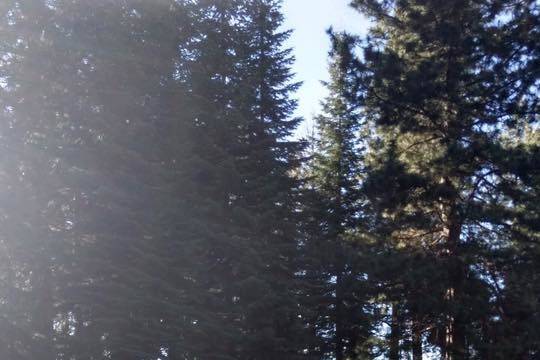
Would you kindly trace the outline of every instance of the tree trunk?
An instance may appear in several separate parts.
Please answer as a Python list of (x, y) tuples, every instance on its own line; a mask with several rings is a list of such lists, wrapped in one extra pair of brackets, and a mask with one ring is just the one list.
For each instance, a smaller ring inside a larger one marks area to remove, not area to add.
[(464, 360), (468, 358), (465, 336), (465, 331), (462, 316), (454, 310), (459, 301), (460, 290), (457, 282), (452, 285), (458, 285), (451, 287), (447, 290), (447, 300), (452, 309), (447, 315), (447, 324), (445, 329), (444, 360)]
[(462, 225), (457, 215), (455, 207), (450, 212), (448, 219), (448, 233), (447, 250), (449, 258), (449, 275), (450, 283), (445, 296), (449, 309), (446, 321), (443, 355), (443, 360), (462, 360), (467, 358), (466, 353), (465, 337), (462, 319), (459, 309), (459, 303), (465, 272), (458, 253), (458, 249), (462, 230)]

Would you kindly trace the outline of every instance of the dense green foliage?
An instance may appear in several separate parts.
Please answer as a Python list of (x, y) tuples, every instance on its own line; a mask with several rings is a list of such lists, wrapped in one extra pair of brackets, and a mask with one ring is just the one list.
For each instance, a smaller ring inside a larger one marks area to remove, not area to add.
[(292, 80), (292, 51), (283, 46), (291, 32), (283, 31), (280, 0), (3, 0), (0, 7), (0, 359), (95, 360), (332, 359), (534, 359), (540, 357), (540, 139), (538, 128), (540, 113), (540, 4), (533, 0), (353, 0), (351, 5), (372, 20), (371, 32), (364, 39), (331, 31), (328, 91), (310, 143), (296, 139), (295, 92), (299, 85)]
[(389, 270), (382, 273), (389, 286), (387, 296), (393, 310), (389, 357), (398, 359), (411, 350), (415, 359), (422, 359), (423, 344), (436, 349), (444, 359), (481, 359), (532, 358), (538, 355), (539, 335), (537, 331), (520, 332), (520, 309), (528, 308), (530, 325), (537, 326), (536, 318), (538, 293), (535, 287), (521, 284), (518, 298), (512, 285), (515, 271), (525, 265), (533, 274), (538, 272), (537, 233), (524, 223), (538, 223), (538, 213), (525, 204), (537, 196), (533, 179), (538, 175), (538, 144), (525, 139), (526, 130), (537, 132), (538, 111), (540, 8), (536, 1), (386, 1), (366, 0), (353, 2), (354, 6), (372, 18), (375, 23), (368, 38), (361, 45), (363, 55), (353, 67), (357, 80), (353, 85), (353, 100), (359, 104), (373, 134), (366, 162), (367, 172), (363, 188), (376, 218), (374, 233), (391, 252), (381, 265)]
[(290, 117), (296, 103), (287, 95), (296, 88), (289, 75), (290, 54), (280, 46), (289, 34), (277, 32), (282, 17), (273, 1), (128, 2), (36, 1), (2, 3), (2, 103), (3, 111), (2, 132), (2, 214), (2, 260), (3, 336), (2, 358), (17, 359), (133, 359), (168, 358), (215, 359), (293, 358), (298, 349), (289, 339), (301, 330), (292, 289), (294, 280), (295, 227), (292, 216), (295, 182), (289, 175), (299, 143), (286, 140), (298, 121)]
[(306, 281), (315, 288), (309, 292), (310, 300), (305, 306), (313, 309), (313, 325), (319, 340), (313, 348), (321, 359), (345, 359), (355, 355), (369, 358), (370, 351), (362, 346), (370, 338), (371, 328), (369, 309), (370, 286), (366, 280), (368, 258), (357, 238), (364, 232), (363, 221), (362, 197), (360, 186), (362, 144), (358, 138), (361, 122), (357, 107), (349, 101), (347, 68), (349, 59), (350, 43), (338, 36), (335, 42), (336, 48), (331, 51), (330, 82), (326, 84), (329, 94), (323, 103), (323, 113), (316, 118), (316, 136), (313, 140), (304, 175), (306, 193), (303, 198), (306, 240), (303, 250), (306, 254)]

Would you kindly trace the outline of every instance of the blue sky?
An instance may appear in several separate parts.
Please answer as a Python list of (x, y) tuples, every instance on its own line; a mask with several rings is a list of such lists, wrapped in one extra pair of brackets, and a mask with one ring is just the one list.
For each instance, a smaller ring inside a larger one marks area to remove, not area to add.
[(320, 81), (327, 79), (328, 51), (330, 47), (330, 42), (326, 31), (331, 25), (336, 30), (344, 30), (357, 34), (364, 34), (367, 28), (367, 22), (360, 14), (348, 6), (349, 0), (283, 0), (283, 10), (285, 17), (284, 27), (294, 31), (287, 45), (293, 48), (296, 60), (293, 70), (296, 74), (296, 80), (304, 82), (297, 95), (299, 102), (298, 115), (304, 117), (305, 121), (298, 130), (298, 136), (304, 136), (311, 125), (311, 118), (320, 110), (320, 101), (325, 97), (326, 92)]

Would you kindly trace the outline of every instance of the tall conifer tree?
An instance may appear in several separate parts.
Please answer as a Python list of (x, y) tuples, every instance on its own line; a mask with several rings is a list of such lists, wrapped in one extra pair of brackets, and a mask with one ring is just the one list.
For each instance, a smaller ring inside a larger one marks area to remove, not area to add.
[(323, 113), (316, 118), (317, 132), (314, 149), (307, 173), (307, 185), (314, 192), (316, 200), (307, 211), (313, 213), (314, 226), (310, 230), (305, 251), (311, 251), (314, 263), (309, 265), (311, 273), (307, 281), (317, 280), (318, 284), (311, 296), (316, 304), (309, 304), (317, 309), (313, 325), (321, 342), (320, 348), (321, 358), (341, 359), (356, 358), (368, 358), (369, 352), (365, 346), (371, 330), (367, 312), (369, 289), (366, 276), (366, 272), (359, 247), (352, 247), (352, 239), (361, 231), (362, 219), (362, 196), (360, 190), (362, 148), (360, 136), (361, 120), (356, 103), (350, 101), (351, 82), (350, 61), (354, 61), (350, 52), (354, 43), (341, 34), (332, 34), (334, 47), (331, 52), (330, 73), (330, 81), (325, 84), (330, 93), (323, 103)]
[[(486, 330), (478, 330), (491, 318), (500, 316), (493, 300), (497, 285), (506, 283), (504, 277), (489, 269), (501, 248), (514, 249), (520, 242), (514, 233), (518, 227), (517, 218), (524, 200), (515, 195), (527, 189), (518, 185), (530, 176), (509, 167), (507, 161), (515, 153), (504, 144), (504, 135), (519, 127), (519, 119), (535, 124), (539, 110), (536, 92), (539, 79), (539, 45), (537, 41), (539, 29), (538, 3), (534, 1), (395, 1), (359, 0), (352, 4), (373, 19), (375, 24), (363, 47), (363, 57), (356, 68), (358, 85), (357, 101), (363, 106), (364, 115), (376, 130), (372, 148), (371, 172), (365, 187), (379, 215), (379, 234), (386, 234), (387, 243), (411, 264), (393, 281), (400, 284), (402, 294), (397, 297), (408, 312), (426, 308), (425, 303), (433, 305), (429, 313), (421, 314), (424, 322), (415, 324), (415, 357), (420, 359), (422, 342), (428, 341), (439, 348), (443, 359), (474, 358), (484, 350)], [(534, 354), (534, 346), (522, 353)], [(422, 266), (426, 271), (417, 271), (416, 265)], [(426, 259), (421, 262), (411, 261), (415, 258)]]

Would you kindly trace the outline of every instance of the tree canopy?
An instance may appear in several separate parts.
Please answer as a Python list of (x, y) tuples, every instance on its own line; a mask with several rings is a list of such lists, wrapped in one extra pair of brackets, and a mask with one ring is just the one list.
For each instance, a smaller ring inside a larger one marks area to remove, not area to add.
[(298, 83), (293, 75), (294, 50), (286, 47), (292, 30), (283, 29), (284, 16), (280, 0), (5, 0), (0, 3), (0, 339), (0, 358), (8, 360), (123, 360), (428, 359), (537, 359), (540, 355), (540, 101), (540, 4), (534, 0), (353, 0), (350, 6), (371, 19), (367, 36), (328, 30), (332, 46), (329, 52), (327, 92), (310, 139), (300, 139), (295, 130), (303, 119), (296, 117)]

